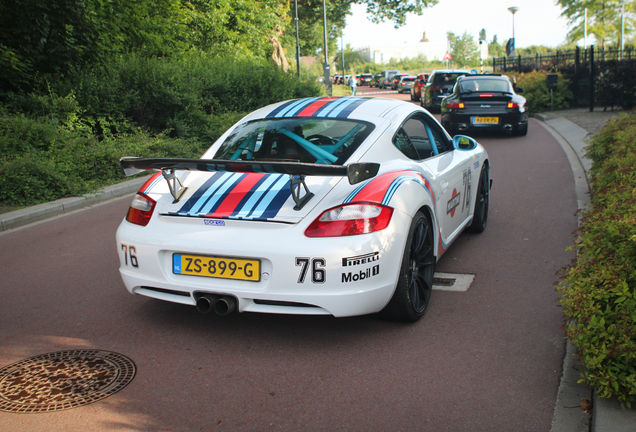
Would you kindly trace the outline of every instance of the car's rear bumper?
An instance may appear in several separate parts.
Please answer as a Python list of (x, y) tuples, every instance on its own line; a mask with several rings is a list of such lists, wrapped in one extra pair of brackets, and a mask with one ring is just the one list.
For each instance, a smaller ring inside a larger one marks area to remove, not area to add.
[[(395, 211), (392, 222), (386, 230), (366, 235), (310, 239), (302, 235), (303, 226), (295, 225), (272, 224), (270, 229), (262, 229), (263, 223), (246, 222), (236, 229), (202, 230), (200, 226), (178, 217), (159, 224), (155, 217), (147, 227), (142, 228), (123, 221), (117, 232), (117, 242), (120, 261), (120, 274), (128, 292), (166, 301), (195, 306), (198, 296), (205, 294), (234, 297), (239, 312), (252, 312), (315, 315), (352, 316), (374, 313), (383, 309), (393, 294), (402, 258), (404, 236), (403, 227), (409, 224), (408, 216)], [(260, 279), (253, 282), (174, 273), (174, 254), (190, 254), (206, 256), (240, 257), (260, 261)], [(134, 250), (136, 267), (132, 266), (126, 251)], [(168, 235), (166, 230), (169, 225), (175, 225), (173, 234)], [(286, 243), (283, 238), (297, 239)]]
[[(469, 113), (465, 114), (447, 113), (442, 116), (441, 122), (443, 127), (454, 132), (487, 130), (510, 131), (519, 129), (527, 125), (528, 121), (527, 113), (491, 113), (485, 114)], [(479, 117), (496, 118), (497, 122), (485, 123), (477, 123), (475, 119)]]

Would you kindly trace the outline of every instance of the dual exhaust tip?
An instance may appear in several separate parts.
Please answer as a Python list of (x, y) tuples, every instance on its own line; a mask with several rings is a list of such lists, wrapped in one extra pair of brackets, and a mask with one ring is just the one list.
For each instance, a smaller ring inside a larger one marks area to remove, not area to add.
[(225, 296), (209, 294), (199, 294), (196, 298), (196, 307), (199, 312), (203, 314), (206, 314), (213, 310), (218, 316), (225, 316), (235, 311), (236, 309), (237, 302), (235, 298), (231, 296)]

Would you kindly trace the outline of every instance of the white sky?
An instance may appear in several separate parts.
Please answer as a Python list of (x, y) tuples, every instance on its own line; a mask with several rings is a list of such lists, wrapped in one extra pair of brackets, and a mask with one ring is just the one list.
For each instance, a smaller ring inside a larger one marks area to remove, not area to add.
[(533, 45), (542, 45), (550, 47), (556, 47), (565, 41), (568, 28), (566, 19), (560, 17), (561, 9), (554, 4), (554, 0), (439, 0), (437, 5), (425, 9), (422, 16), (408, 15), (406, 25), (396, 30), (391, 23), (373, 24), (367, 18), (365, 5), (353, 5), (352, 9), (353, 15), (347, 17), (343, 38), (345, 46), (349, 44), (355, 49), (373, 45), (389, 45), (393, 43), (416, 43), (420, 41), (424, 31), (430, 42), (445, 43), (448, 30), (460, 36), (466, 31), (477, 41), (479, 37), (479, 31), (484, 28), (489, 43), (496, 34), (500, 44), (512, 36), (513, 17), (507, 7), (516, 6), (520, 8), (514, 16), (516, 47), (521, 48)]

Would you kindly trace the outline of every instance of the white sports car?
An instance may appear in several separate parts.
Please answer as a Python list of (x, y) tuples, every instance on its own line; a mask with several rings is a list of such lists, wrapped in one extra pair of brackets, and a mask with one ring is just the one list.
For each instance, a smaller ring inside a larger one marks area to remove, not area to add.
[(382, 98), (356, 97), (319, 97), (277, 103), (252, 112), (219, 138), (200, 159), (121, 158), (121, 165), (128, 176), (143, 170), (158, 170), (138, 191), (116, 235), (122, 278), (129, 292), (162, 300), (196, 306), (199, 311), (224, 315), (233, 311), (293, 314), (328, 314), (340, 317), (383, 312), (388, 318), (414, 322), (424, 314), (430, 299), (436, 262), (465, 228), (478, 233), (486, 228), (491, 182), (489, 176), (490, 163), (485, 149), (470, 137), (456, 136), (452, 139), (427, 111), (411, 103)]

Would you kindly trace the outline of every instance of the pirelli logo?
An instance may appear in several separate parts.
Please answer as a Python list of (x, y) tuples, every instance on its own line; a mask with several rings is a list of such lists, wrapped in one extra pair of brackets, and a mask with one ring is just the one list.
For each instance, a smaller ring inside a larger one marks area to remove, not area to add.
[(366, 254), (352, 257), (342, 258), (342, 266), (347, 267), (367, 264), (372, 262), (379, 261), (379, 252), (373, 252)]

